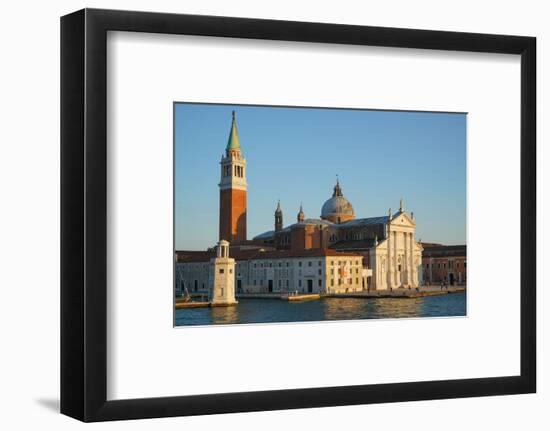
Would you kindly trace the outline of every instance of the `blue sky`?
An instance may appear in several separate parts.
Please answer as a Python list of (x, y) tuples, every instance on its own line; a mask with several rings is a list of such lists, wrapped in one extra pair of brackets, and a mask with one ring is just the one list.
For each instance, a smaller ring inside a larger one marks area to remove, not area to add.
[(344, 196), (353, 204), (357, 218), (385, 215), (390, 207), (395, 211), (402, 196), (407, 212), (413, 211), (417, 222), (416, 240), (449, 244), (466, 244), (466, 114), (328, 109), (265, 107), (252, 106), (191, 104), (177, 103), (175, 109), (175, 249), (201, 250), (215, 244), (218, 238), (218, 225), (220, 160), (226, 146), (231, 124), (231, 111), (235, 110), (242, 151), (247, 161), (248, 239), (273, 227), (275, 206), (280, 198), (286, 225), (295, 222), (301, 201), (307, 218), (318, 218), (323, 204), (331, 195), (338, 174)]

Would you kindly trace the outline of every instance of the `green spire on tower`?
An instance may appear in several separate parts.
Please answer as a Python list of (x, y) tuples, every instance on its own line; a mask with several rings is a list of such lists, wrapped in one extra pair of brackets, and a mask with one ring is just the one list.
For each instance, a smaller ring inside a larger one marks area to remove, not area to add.
[(232, 111), (232, 122), (231, 129), (226, 149), (226, 151), (236, 150), (240, 150), (240, 143), (236, 124), (235, 115), (235, 111)]

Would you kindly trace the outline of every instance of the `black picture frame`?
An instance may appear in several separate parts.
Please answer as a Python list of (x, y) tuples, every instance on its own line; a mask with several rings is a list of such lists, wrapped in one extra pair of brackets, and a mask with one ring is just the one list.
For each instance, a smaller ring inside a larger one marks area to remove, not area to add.
[[(268, 20), (90, 9), (84, 9), (61, 18), (61, 413), (85, 421), (98, 421), (286, 409), (527, 393), (536, 392), (536, 82), (536, 38), (526, 37)], [(521, 55), (521, 300), (521, 374), (517, 376), (298, 389), (117, 400), (107, 402), (107, 143), (107, 31), (119, 31), (176, 34), (405, 48), (513, 54)]]

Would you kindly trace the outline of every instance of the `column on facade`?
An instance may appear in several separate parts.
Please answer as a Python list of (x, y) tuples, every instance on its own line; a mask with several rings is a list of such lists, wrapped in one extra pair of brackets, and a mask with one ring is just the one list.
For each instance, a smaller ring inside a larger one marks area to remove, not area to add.
[(411, 277), (410, 284), (416, 286), (418, 283), (417, 273), (417, 269), (415, 265), (414, 252), (414, 241), (413, 234), (411, 231), (409, 234), (410, 260), (411, 272)]
[(410, 254), (411, 275), (411, 279), (410, 284), (416, 286), (418, 285), (418, 281), (417, 268), (415, 264), (414, 253), (414, 236), (413, 232), (409, 232)]
[(406, 251), (407, 249), (406, 256), (407, 274), (407, 278), (406, 280), (408, 285), (412, 285), (412, 275), (413, 271), (412, 262), (412, 257), (411, 240), (409, 231), (404, 233), (406, 239), (405, 243)]
[(383, 275), (381, 271), (381, 263), (382, 259), (376, 252), (376, 248), (375, 251), (375, 263), (377, 264), (370, 266), (374, 269), (375, 273), (373, 278), (374, 280), (374, 284), (373, 288), (376, 290), (380, 289), (382, 284), (381, 277), (383, 277)]
[(387, 258), (386, 272), (387, 284), (387, 288), (391, 288), (393, 285), (392, 257), (391, 252), (392, 248), (391, 244), (392, 238), (390, 227), (388, 225), (388, 230), (387, 247), (388, 251)]
[(411, 274), (412, 268), (410, 264), (410, 255), (409, 232), (403, 232), (404, 254), (404, 266), (405, 270), (404, 279), (404, 284), (411, 286)]
[(398, 252), (397, 241), (398, 233), (399, 232), (395, 231), (393, 237), (394, 241), (393, 252), (394, 250), (393, 259), (394, 259), (393, 264), (393, 278), (394, 282), (392, 283), (394, 287), (399, 287), (400, 285), (399, 275), (398, 260)]

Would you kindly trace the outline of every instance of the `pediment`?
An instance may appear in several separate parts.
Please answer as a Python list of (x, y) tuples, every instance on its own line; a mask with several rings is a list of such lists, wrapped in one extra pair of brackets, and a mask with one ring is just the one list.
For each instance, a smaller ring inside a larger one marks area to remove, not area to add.
[(405, 212), (401, 212), (394, 215), (391, 221), (391, 224), (395, 226), (411, 227), (412, 228), (416, 227), (416, 224), (414, 220)]

